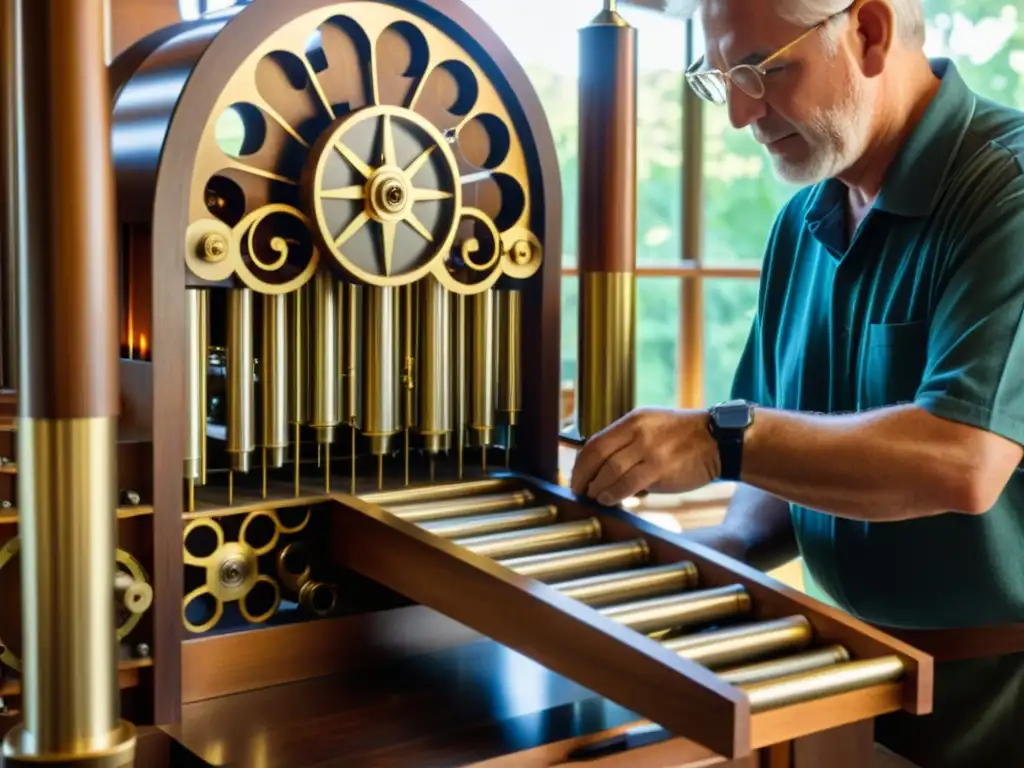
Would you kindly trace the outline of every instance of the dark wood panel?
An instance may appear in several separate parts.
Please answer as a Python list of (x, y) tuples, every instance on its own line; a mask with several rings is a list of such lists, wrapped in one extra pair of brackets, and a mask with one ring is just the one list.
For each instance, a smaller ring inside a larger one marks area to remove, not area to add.
[(336, 502), (332, 548), (336, 560), (404, 595), (453, 618), (626, 707), (639, 711), (682, 737), (691, 738), (730, 758), (750, 752), (749, 703), (744, 695), (699, 664), (686, 660), (654, 641), (549, 588), (511, 572), (487, 557), (479, 556), (351, 496)]
[[(637, 716), (493, 641), (481, 641), (445, 651), (419, 656), (369, 674), (328, 677), (185, 705), (181, 724), (166, 729), (191, 751), (221, 765), (306, 767), (310, 766), (375, 765), (455, 766), (505, 758), (502, 764), (518, 768), (561, 763), (582, 745), (575, 739), (610, 735), (637, 721)], [(542, 746), (561, 743), (561, 754), (544, 753), (544, 762), (507, 760)]]

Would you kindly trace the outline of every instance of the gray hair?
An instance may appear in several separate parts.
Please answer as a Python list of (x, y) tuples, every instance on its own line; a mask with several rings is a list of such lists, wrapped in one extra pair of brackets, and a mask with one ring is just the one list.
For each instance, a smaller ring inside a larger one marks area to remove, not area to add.
[[(779, 17), (797, 26), (811, 27), (848, 8), (852, 0), (776, 0), (779, 7)], [(907, 44), (923, 48), (925, 41), (926, 26), (922, 0), (887, 0), (893, 10), (897, 25), (896, 33), (898, 38)], [(669, 5), (675, 5), (683, 17), (687, 18), (697, 11), (704, 0), (669, 0)], [(831, 26), (832, 30), (838, 31), (838, 24)]]

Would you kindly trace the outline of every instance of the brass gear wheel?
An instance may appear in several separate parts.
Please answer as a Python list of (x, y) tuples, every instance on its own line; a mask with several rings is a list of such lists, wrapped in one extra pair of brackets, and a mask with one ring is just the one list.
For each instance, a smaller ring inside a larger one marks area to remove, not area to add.
[(362, 108), (337, 121), (321, 138), (310, 153), (314, 162), (305, 179), (307, 209), (316, 225), (315, 235), (322, 253), (332, 255), (347, 272), (366, 283), (378, 286), (397, 286), (417, 281), (446, 257), (455, 236), (461, 209), (461, 189), (457, 161), (440, 131), (420, 114), (403, 108), (385, 105)]

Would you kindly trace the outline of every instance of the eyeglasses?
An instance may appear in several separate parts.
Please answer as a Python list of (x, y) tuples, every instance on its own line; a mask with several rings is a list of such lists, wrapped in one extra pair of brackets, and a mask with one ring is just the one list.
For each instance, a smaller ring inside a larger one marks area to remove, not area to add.
[(771, 63), (837, 17), (850, 11), (849, 7), (830, 16), (802, 33), (795, 39), (770, 55), (757, 64), (738, 64), (726, 72), (715, 69), (702, 69), (705, 63), (705, 56), (701, 56), (685, 73), (686, 80), (696, 94), (701, 98), (714, 104), (723, 105), (727, 100), (729, 84), (733, 85), (752, 98), (757, 99), (763, 98), (766, 92), (763, 78), (772, 70)]

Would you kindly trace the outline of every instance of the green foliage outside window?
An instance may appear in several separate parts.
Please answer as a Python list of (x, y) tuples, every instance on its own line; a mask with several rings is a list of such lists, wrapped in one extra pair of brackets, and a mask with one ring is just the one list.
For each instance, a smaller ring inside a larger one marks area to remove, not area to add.
[[(620, 3), (620, 11), (639, 32), (638, 261), (642, 264), (671, 264), (681, 259), (682, 193), (683, 72), (687, 61), (685, 21)], [(540, 97), (553, 132), (562, 173), (564, 216), (564, 262), (575, 263), (578, 201), (577, 30), (600, 9), (598, 0), (467, 0), (503, 38), (526, 69)], [(764, 152), (747, 130), (735, 131), (729, 124), (726, 109), (707, 105), (704, 111), (704, 263), (709, 266), (758, 266), (774, 216), (796, 188), (776, 180)], [(952, 58), (970, 86), (985, 97), (1024, 108), (1024, 19), (1019, 0), (923, 0), (928, 20), (928, 54)], [(678, 389), (680, 279), (651, 277), (640, 280), (638, 316), (637, 399), (639, 404), (676, 405)], [(757, 296), (756, 279), (715, 278), (703, 280), (705, 323), (705, 401), (711, 403), (727, 396), (734, 370), (752, 318)], [(563, 380), (575, 380), (578, 294), (575, 277), (563, 280)], [(694, 40), (702, 48), (699, 29)]]

